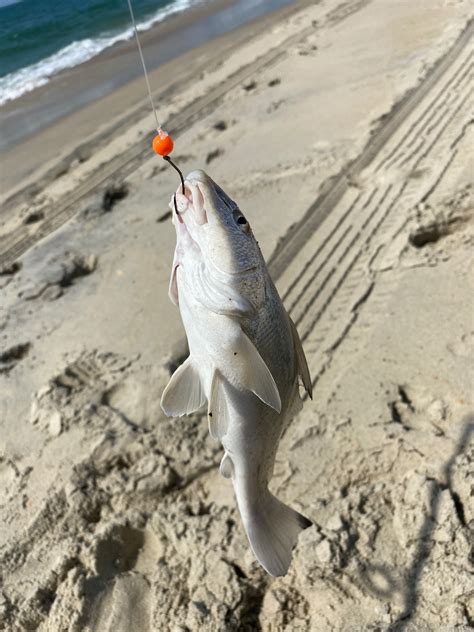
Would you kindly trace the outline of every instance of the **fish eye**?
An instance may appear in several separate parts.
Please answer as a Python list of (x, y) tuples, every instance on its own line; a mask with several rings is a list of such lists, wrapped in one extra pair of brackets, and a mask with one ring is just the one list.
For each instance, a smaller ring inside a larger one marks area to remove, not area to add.
[(235, 209), (233, 213), (234, 220), (235, 220), (237, 224), (241, 227), (244, 232), (248, 232), (250, 229), (249, 225), (246, 219), (242, 213), (237, 209)]

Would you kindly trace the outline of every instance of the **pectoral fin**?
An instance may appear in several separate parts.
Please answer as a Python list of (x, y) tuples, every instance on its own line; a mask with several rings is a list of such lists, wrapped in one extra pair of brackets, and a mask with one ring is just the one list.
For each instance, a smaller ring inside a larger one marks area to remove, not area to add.
[(302, 379), (304, 387), (310, 398), (312, 399), (312, 386), (310, 374), (305, 355), (299, 335), (295, 325), (289, 316), (289, 320), (292, 334), (294, 350), (297, 366), (297, 373)]
[(193, 366), (191, 355), (174, 373), (163, 392), (161, 400), (161, 407), (167, 416), (181, 416), (193, 413), (206, 403), (206, 398), (197, 369)]
[(278, 389), (274, 379), (271, 373), (254, 344), (250, 340), (242, 330), (233, 351), (234, 359), (236, 368), (237, 378), (243, 387), (251, 391), (266, 404), (278, 412), (281, 412), (281, 401)]
[(229, 424), (229, 412), (226, 399), (225, 386), (225, 381), (218, 369), (215, 369), (212, 380), (208, 408), (209, 432), (214, 439), (222, 439), (226, 432)]

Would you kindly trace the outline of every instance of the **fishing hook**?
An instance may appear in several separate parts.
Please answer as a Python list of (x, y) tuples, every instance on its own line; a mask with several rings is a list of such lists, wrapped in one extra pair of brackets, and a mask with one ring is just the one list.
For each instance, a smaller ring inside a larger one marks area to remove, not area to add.
[[(177, 166), (171, 159), (169, 156), (163, 156), (163, 159), (169, 163), (178, 173), (181, 181), (182, 193), (184, 196), (185, 194), (185, 190), (184, 179), (183, 175), (181, 171)], [(178, 216), (178, 212), (176, 198), (176, 194), (174, 194), (173, 197), (175, 211)]]

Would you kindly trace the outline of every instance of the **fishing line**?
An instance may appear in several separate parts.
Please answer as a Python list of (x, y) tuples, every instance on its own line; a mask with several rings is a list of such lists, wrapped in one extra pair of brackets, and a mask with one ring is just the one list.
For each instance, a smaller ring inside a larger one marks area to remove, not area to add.
[[(168, 154), (173, 150), (174, 144), (172, 138), (160, 126), (157, 113), (152, 94), (150, 82), (139, 37), (131, 0), (127, 0), (129, 10), (133, 29), (143, 70), (149, 98), (155, 119), (158, 134), (154, 138), (152, 144), (154, 151), (173, 167), (179, 174), (181, 182), (182, 193), (185, 194), (184, 178), (181, 171), (171, 159)], [(176, 193), (173, 197), (175, 212), (178, 214), (176, 199)]]
[(150, 84), (147, 70), (141, 46), (133, 10), (131, 0), (127, 0), (131, 19), (134, 32), (139, 53), (144, 73), (145, 80), (147, 88), (150, 101), (156, 122), (157, 131), (161, 130), (158, 118), (156, 109), (154, 103)]

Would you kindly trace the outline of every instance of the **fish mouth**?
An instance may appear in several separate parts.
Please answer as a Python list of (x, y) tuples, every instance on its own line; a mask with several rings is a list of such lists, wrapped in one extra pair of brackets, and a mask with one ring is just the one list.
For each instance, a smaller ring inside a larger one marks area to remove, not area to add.
[(212, 182), (205, 172), (199, 170), (195, 170), (188, 175), (184, 182), (184, 187), (180, 186), (178, 190), (175, 194), (176, 210), (179, 222), (184, 223), (183, 215), (188, 209), (192, 209), (194, 220), (198, 225), (202, 226), (208, 222), (207, 213), (205, 209), (205, 190)]
[[(188, 174), (184, 180), (184, 193), (181, 184), (174, 198), (176, 206), (172, 203), (170, 207), (176, 211), (174, 215), (177, 229), (187, 246), (199, 251), (207, 264), (220, 274), (234, 277), (254, 271), (258, 267), (256, 263), (245, 265), (234, 263), (234, 254), (229, 252), (226, 260), (218, 245), (223, 243), (223, 237), (226, 231), (222, 216), (238, 208), (228, 195), (202, 170), (194, 170)], [(197, 231), (197, 227), (205, 229)]]

